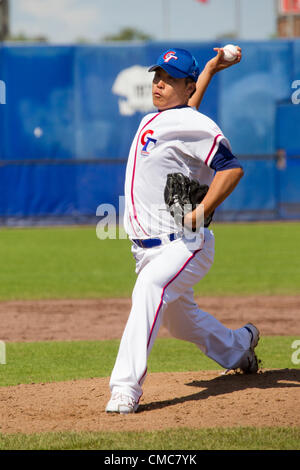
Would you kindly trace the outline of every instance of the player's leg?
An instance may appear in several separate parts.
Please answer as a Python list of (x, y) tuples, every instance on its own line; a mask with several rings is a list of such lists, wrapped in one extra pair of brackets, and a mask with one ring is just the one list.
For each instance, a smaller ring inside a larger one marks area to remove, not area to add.
[(210, 314), (201, 310), (194, 300), (194, 295), (192, 287), (175, 301), (166, 307), (163, 314), (163, 324), (170, 332), (174, 337), (191, 342), (198, 346), (202, 352), (226, 369), (233, 369), (239, 366), (242, 362), (249, 349), (250, 339), (249, 331), (244, 327), (234, 330), (225, 327), (220, 321)]
[[(143, 268), (138, 276), (132, 295), (132, 308), (123, 334), (114, 368), (112, 372), (110, 383), (111, 391), (127, 395), (138, 401), (142, 393), (142, 385), (145, 379), (147, 370), (147, 360), (161, 323), (162, 314), (167, 305), (174, 301), (206, 274), (210, 268), (213, 261), (213, 239), (209, 237), (202, 249), (191, 251), (183, 240), (177, 240), (155, 251), (145, 250), (145, 256), (146, 260)], [(157, 253), (153, 259), (153, 252)]]

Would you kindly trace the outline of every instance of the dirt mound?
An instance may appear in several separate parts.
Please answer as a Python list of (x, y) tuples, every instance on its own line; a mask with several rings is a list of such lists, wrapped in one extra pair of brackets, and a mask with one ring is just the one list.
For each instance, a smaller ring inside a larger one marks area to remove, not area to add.
[(108, 379), (102, 378), (54, 383), (23, 385), (0, 388), (0, 400), (2, 404), (0, 415), (0, 433), (13, 433), (17, 432), (28, 433), (52, 431), (118, 431), (122, 430), (145, 431), (181, 427), (199, 428), (206, 427), (253, 426), (300, 426), (300, 420), (300, 370), (286, 369), (284, 370), (264, 370), (254, 375), (233, 374), (223, 375), (215, 371), (175, 373), (161, 373), (149, 374), (145, 384), (145, 389), (138, 412), (133, 415), (118, 415), (105, 413), (105, 405), (109, 398)]

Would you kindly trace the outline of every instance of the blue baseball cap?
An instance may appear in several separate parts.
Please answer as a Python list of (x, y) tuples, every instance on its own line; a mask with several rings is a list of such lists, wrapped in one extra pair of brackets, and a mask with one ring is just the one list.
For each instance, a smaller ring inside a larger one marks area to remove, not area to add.
[(156, 63), (149, 68), (148, 71), (151, 72), (161, 68), (167, 72), (171, 76), (175, 78), (184, 78), (189, 77), (196, 82), (200, 73), (199, 67), (197, 62), (195, 58), (191, 53), (186, 50), (177, 48), (173, 48), (165, 51), (160, 55)]

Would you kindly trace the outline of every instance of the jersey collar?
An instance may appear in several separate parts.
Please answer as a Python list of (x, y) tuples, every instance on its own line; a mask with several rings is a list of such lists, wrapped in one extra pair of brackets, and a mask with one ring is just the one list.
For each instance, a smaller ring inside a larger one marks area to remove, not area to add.
[(186, 105), (179, 105), (177, 106), (163, 110), (158, 109), (158, 112), (162, 112), (175, 109), (190, 108), (190, 106)]

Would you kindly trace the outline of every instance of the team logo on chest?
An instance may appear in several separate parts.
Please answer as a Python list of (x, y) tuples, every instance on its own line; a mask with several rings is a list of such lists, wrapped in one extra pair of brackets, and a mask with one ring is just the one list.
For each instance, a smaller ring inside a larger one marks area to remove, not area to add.
[(153, 130), (148, 129), (142, 134), (141, 139), (141, 143), (143, 146), (140, 154), (145, 156), (149, 155), (150, 151), (155, 145), (157, 141), (158, 140), (151, 137), (149, 136), (152, 136), (154, 132)]

